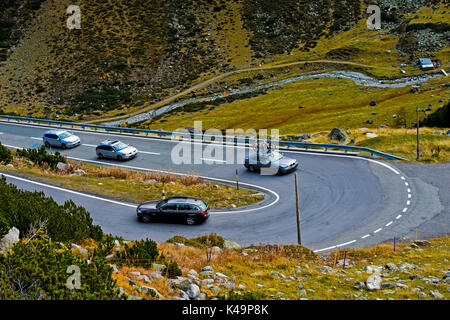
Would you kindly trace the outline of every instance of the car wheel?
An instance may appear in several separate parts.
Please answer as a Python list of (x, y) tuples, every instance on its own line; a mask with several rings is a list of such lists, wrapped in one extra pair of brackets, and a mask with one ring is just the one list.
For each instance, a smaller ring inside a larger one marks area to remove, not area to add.
[(187, 218), (186, 222), (188, 225), (192, 225), (196, 223), (195, 222), (194, 218), (190, 217), (188, 218)]
[(99, 153), (98, 156), (99, 159), (103, 159), (104, 158), (103, 154)]
[(145, 223), (150, 223), (151, 221), (151, 217), (148, 215), (142, 215), (144, 216), (139, 216), (140, 221), (139, 219), (139, 221)]
[(46, 148), (50, 148), (50, 143), (46, 141), (44, 144)]
[(123, 159), (122, 156), (118, 155), (120, 156), (117, 156), (117, 160), (120, 161), (124, 160)]
[(249, 164), (248, 169), (250, 172), (255, 172), (256, 170), (255, 166), (254, 165), (250, 165)]
[(66, 143), (65, 145), (63, 142), (62, 147), (62, 149), (65, 150), (67, 149)]

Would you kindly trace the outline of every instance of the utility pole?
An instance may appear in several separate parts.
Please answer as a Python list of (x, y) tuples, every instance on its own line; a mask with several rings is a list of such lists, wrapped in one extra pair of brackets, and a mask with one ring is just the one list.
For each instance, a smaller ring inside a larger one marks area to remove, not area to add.
[(430, 104), (426, 110), (423, 110), (419, 109), (419, 106), (416, 107), (417, 123), (416, 122), (417, 130), (417, 160), (421, 159), (420, 158), (420, 125), (419, 112), (423, 112), (425, 116), (427, 115), (427, 111), (432, 111), (432, 107)]
[(301, 237), (300, 218), (300, 212), (299, 203), (298, 184), (298, 175), (299, 174), (295, 173), (295, 185), (296, 203), (296, 209), (297, 225), (298, 243), (300, 246), (301, 244)]
[(419, 111), (419, 107), (417, 105), (416, 110), (417, 120), (416, 124), (417, 128), (417, 160), (421, 159), (420, 158), (420, 145), (419, 136), (420, 136), (419, 132), (420, 128)]

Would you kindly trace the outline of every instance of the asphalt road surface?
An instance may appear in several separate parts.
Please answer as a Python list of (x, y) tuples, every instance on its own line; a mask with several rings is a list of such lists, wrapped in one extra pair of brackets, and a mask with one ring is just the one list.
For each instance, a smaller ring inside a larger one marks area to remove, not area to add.
[[(184, 174), (192, 172), (218, 182), (233, 183), (237, 169), (241, 186), (258, 190), (266, 195), (264, 202), (248, 207), (215, 211), (206, 223), (194, 226), (158, 223), (148, 224), (138, 223), (136, 216), (136, 204), (119, 202), (99, 196), (88, 195), (15, 177), (5, 172), (8, 181), (25, 190), (40, 190), (60, 203), (70, 199), (89, 210), (95, 223), (100, 225), (105, 232), (121, 236), (129, 240), (149, 238), (162, 242), (175, 235), (192, 237), (213, 232), (244, 245), (266, 243), (297, 244), (297, 237), (294, 174), (279, 176), (267, 176), (248, 172), (242, 164), (228, 164), (223, 161), (208, 161), (215, 156), (209, 153), (211, 145), (195, 145), (202, 150), (197, 160), (202, 164), (178, 165), (173, 162), (172, 151), (180, 143), (164, 139), (72, 130), (83, 141), (80, 146), (65, 152), (69, 158), (93, 164), (121, 166), (137, 170), (154, 170), (169, 171)], [(292, 151), (281, 152), (298, 160), (301, 165), (297, 171), (299, 178), (302, 244), (318, 252), (325, 252), (335, 248), (364, 247), (404, 236), (437, 217), (446, 220), (448, 216), (449, 194), (443, 190), (449, 183), (433, 183), (417, 175), (411, 177), (406, 174), (412, 170), (403, 164), (346, 155)], [(42, 144), (42, 135), (48, 128), (41, 126), (0, 122), (0, 141), (9, 147), (24, 148), (36, 147)], [(136, 147), (140, 152), (136, 158), (122, 162), (98, 159), (95, 152), (95, 145), (108, 138), (117, 139)], [(219, 148), (225, 154), (245, 150), (241, 147), (228, 146)], [(448, 224), (441, 231), (449, 233)], [(194, 146), (190, 155), (194, 156)]]

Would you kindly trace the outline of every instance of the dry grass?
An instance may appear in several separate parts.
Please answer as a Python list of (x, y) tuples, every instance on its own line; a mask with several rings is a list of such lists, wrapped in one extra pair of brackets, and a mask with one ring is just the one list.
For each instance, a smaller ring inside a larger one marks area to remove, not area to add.
[[(121, 201), (140, 203), (151, 200), (161, 199), (163, 189), (166, 197), (179, 196), (189, 196), (201, 198), (207, 202), (212, 209), (246, 206), (263, 200), (263, 198), (254, 196), (257, 192), (242, 188), (238, 190), (234, 187), (218, 183), (207, 182), (194, 173), (183, 176), (178, 176), (172, 173), (146, 172), (138, 172), (115, 167), (111, 168), (90, 165), (69, 161), (70, 166), (66, 171), (54, 172), (42, 167), (33, 166), (22, 159), (15, 157), (12, 162), (13, 168), (3, 166), (2, 170), (13, 172), (48, 183), (71, 189), (107, 197)], [(72, 175), (77, 170), (83, 170), (85, 175)]]

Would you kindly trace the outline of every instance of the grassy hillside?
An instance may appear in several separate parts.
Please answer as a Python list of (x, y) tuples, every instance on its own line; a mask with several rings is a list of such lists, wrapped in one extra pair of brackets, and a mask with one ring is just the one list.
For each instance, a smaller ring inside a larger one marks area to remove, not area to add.
[[(6, 16), (1, 35), (4, 61), (0, 67), (0, 107), (4, 112), (40, 117), (83, 120), (127, 113), (149, 104), (159, 101), (215, 74), (280, 60), (290, 57), (298, 50), (305, 52), (316, 46), (321, 38), (329, 39), (343, 31), (350, 30), (365, 14), (366, 0), (341, 1), (336, 0), (306, 1), (285, 0), (280, 2), (239, 0), (165, 1), (149, 0), (113, 1), (93, 0), (83, 1), (29, 0), (24, 4), (18, 1), (9, 0), (2, 3), (2, 16)], [(68, 30), (66, 26), (66, 9), (69, 4), (79, 5), (82, 13), (82, 30)]]

